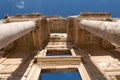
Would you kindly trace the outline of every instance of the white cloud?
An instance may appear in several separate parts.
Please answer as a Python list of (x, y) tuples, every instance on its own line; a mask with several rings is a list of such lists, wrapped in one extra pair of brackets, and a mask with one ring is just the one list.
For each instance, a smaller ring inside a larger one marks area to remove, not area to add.
[(20, 9), (23, 9), (24, 7), (24, 1), (20, 1), (16, 3), (16, 7)]

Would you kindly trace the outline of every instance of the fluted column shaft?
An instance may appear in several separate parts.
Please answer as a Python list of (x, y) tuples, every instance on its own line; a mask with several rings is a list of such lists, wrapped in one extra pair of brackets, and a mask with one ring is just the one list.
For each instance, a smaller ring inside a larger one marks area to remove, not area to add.
[(21, 37), (31, 31), (35, 28), (35, 21), (25, 21), (23, 22), (17, 22), (2, 24), (0, 26), (0, 49), (4, 47), (10, 43)]
[(101, 21), (89, 20), (81, 20), (79, 23), (81, 28), (86, 30), (98, 36), (111, 42), (112, 43), (113, 43), (118, 46), (120, 46), (120, 23), (116, 22)]

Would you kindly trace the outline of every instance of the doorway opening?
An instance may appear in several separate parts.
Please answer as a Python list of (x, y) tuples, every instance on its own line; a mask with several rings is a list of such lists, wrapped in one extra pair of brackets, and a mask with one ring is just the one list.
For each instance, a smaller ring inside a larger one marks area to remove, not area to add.
[(48, 69), (42, 70), (40, 77), (40, 80), (82, 80), (79, 73), (77, 69), (73, 69), (69, 68), (71, 69)]
[(61, 50), (58, 51), (48, 50), (46, 54), (46, 56), (72, 56), (71, 52), (70, 51), (70, 50), (63, 51)]

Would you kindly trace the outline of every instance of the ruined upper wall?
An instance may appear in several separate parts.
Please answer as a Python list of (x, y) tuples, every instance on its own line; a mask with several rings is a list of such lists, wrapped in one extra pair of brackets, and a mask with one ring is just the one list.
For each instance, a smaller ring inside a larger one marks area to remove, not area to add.
[(29, 21), (34, 20), (34, 21), (41, 18), (42, 16), (42, 14), (38, 13), (32, 13), (30, 14), (23, 14), (25, 15), (19, 14), (14, 15), (16, 16), (11, 16), (5, 15), (4, 18), (4, 23), (17, 22), (25, 21)]
[(25, 15), (19, 14), (14, 15), (16, 16), (10, 16), (6, 15), (5, 14), (4, 19), (10, 18), (11, 19), (19, 18), (17, 19), (26, 18), (37, 18), (42, 16), (42, 14), (38, 13), (32, 13), (30, 14), (23, 14)]
[(79, 18), (89, 19), (93, 20), (97, 20), (108, 21), (113, 21), (111, 17), (111, 13), (109, 12), (81, 12)]
[(55, 18), (63, 18), (60, 16), (43, 16), (48, 19)]
[(84, 17), (83, 18), (87, 17), (88, 18), (93, 17), (97, 18), (95, 17), (100, 17), (107, 18), (111, 17), (111, 13), (109, 12), (81, 12), (80, 15), (80, 17)]

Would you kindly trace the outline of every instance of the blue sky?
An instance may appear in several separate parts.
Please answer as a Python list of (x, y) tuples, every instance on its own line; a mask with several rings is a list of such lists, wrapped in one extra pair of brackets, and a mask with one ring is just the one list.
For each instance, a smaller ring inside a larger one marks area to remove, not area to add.
[(39, 12), (43, 14), (44, 15), (60, 15), (64, 17), (71, 15), (77, 15), (81, 12), (101, 12), (108, 11), (112, 13), (112, 17), (120, 17), (120, 0), (0, 0), (0, 18), (3, 18), (4, 13), (5, 14), (14, 15), (19, 13), (20, 14), (32, 13), (37, 12), (37, 13)]
[(51, 73), (42, 73), (41, 76), (41, 80), (81, 80), (81, 79), (78, 72), (53, 72)]

